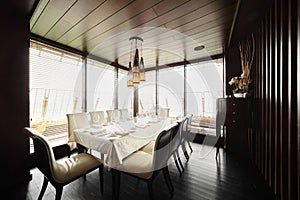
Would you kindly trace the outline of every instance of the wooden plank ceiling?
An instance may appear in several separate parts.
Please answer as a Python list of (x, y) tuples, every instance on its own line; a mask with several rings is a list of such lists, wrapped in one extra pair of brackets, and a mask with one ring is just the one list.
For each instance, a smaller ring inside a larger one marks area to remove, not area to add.
[[(142, 52), (144, 59), (146, 68), (155, 66), (157, 61), (161, 65), (183, 61), (184, 59), (189, 60), (220, 54), (223, 52), (223, 47), (227, 42), (236, 7), (237, 0), (105, 0), (41, 0), (30, 20), (30, 29), (32, 33), (48, 39), (79, 50), (84, 51), (112, 62), (116, 60), (123, 66), (127, 66), (130, 58), (129, 54), (131, 45), (129, 38), (133, 36), (138, 36), (144, 39)], [(205, 49), (201, 51), (194, 51), (194, 47), (204, 45)]]

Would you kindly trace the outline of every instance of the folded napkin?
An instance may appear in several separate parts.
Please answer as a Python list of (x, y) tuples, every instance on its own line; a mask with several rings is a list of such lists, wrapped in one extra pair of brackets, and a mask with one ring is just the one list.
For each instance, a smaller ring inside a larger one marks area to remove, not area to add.
[(77, 133), (84, 132), (89, 132), (90, 128), (82, 128), (78, 129), (74, 129), (74, 132), (79, 132)]
[(149, 123), (155, 123), (159, 122), (159, 119), (157, 118), (151, 118), (149, 121)]
[(144, 128), (149, 125), (147, 124), (136, 123), (135, 126), (139, 128)]
[(97, 135), (102, 133), (106, 133), (106, 130), (104, 129), (90, 128), (89, 131), (91, 135)]
[(129, 132), (127, 131), (123, 131), (119, 130), (121, 131), (115, 131), (116, 136), (117, 135), (124, 136), (129, 134)]
[(100, 129), (104, 126), (101, 124), (92, 124), (91, 127), (93, 128)]

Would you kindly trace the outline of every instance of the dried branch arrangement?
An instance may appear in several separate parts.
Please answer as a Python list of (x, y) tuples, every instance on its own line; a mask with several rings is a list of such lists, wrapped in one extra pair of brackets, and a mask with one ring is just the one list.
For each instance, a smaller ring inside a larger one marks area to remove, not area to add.
[(241, 78), (243, 78), (244, 83), (248, 84), (251, 83), (250, 74), (251, 69), (254, 57), (255, 49), (255, 42), (253, 34), (251, 36), (252, 41), (249, 40), (243, 41), (239, 43), (239, 48), (241, 60), (242, 72)]
[(241, 61), (242, 70), (242, 74), (239, 76), (233, 77), (229, 83), (231, 85), (233, 85), (234, 89), (233, 88), (233, 93), (243, 93), (248, 92), (249, 88), (249, 85), (252, 81), (250, 77), (251, 68), (253, 63), (254, 56), (255, 50), (255, 42), (253, 34), (252, 33), (251, 40), (241, 41), (239, 44), (239, 49)]

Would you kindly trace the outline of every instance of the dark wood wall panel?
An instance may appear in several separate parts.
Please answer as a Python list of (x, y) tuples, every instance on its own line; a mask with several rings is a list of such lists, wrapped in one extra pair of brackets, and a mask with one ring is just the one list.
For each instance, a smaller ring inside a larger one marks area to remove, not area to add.
[(253, 159), (266, 183), (274, 193), (278, 199), (299, 199), (298, 193), (299, 191), (299, 141), (299, 136), (297, 127), (299, 111), (296, 112), (299, 100), (297, 91), (299, 91), (299, 76), (297, 84), (297, 64), (297, 52), (299, 51), (298, 36), (299, 38), (298, 25), (299, 15), (297, 7), (298, 5), (296, 0), (274, 0), (274, 4), (267, 12), (264, 19), (261, 22), (259, 30), (255, 32), (256, 50), (254, 69), (254, 98), (256, 99), (255, 110), (257, 123), (253, 130), (256, 137), (253, 142), (254, 146), (250, 154), (255, 156)]
[(1, 128), (0, 141), (1, 160), (0, 171), (0, 178), (5, 181), (1, 183), (1, 196), (7, 196), (7, 190), (13, 188), (17, 185), (29, 181), (30, 175), (29, 167), (27, 165), (27, 158), (29, 155), (29, 140), (22, 131), (23, 127), (29, 125), (29, 53), (29, 28), (27, 8), (29, 7), (28, 2), (30, 1), (23, 1), (14, 0), (6, 2), (5, 6), (0, 7), (0, 24), (2, 28), (0, 33), (1, 47), (0, 59), (1, 77), (0, 81), (1, 99), (0, 97), (1, 113), (2, 117), (0, 123)]
[[(297, 32), (297, 49), (298, 49), (297, 53), (298, 57), (297, 62), (297, 74), (297, 93), (297, 102), (296, 100), (297, 105), (298, 105), (300, 105), (300, 86), (299, 88), (300, 82), (300, 32)], [(300, 130), (298, 127), (297, 134), (297, 138), (296, 140), (298, 145), (297, 152), (297, 159), (296, 159), (298, 162), (297, 166), (298, 166), (296, 170), (298, 171), (298, 187), (297, 191), (300, 191), (300, 152)], [(297, 124), (300, 124), (300, 106), (299, 106), (297, 108), (295, 111), (295, 113), (297, 113)], [(300, 22), (299, 17), (300, 19), (300, 13), (297, 13), (297, 29), (300, 30)], [(299, 9), (298, 10), (299, 12), (300, 8), (300, 0), (298, 0), (298, 5), (294, 7)], [(298, 200), (300, 199), (300, 192), (298, 192)], [(297, 112), (296, 111), (297, 109)]]
[[(297, 1), (289, 1), (289, 24), (290, 36), (291, 40), (289, 40), (289, 47), (290, 51), (289, 56), (290, 61), (289, 82), (289, 89), (290, 87), (289, 94), (289, 123), (290, 121), (289, 128), (290, 126), (289, 135), (289, 146), (296, 147), (289, 149), (289, 180), (291, 189), (290, 192), (290, 197), (296, 199), (298, 195), (293, 195), (299, 192), (297, 184), (291, 184), (294, 183), (299, 183), (297, 179), (297, 174), (299, 173), (297, 165), (297, 159), (300, 155), (297, 155), (297, 148), (300, 148), (297, 145), (297, 140), (298, 134), (297, 130), (298, 122), (296, 110), (298, 105), (296, 100), (297, 98), (297, 87), (299, 87), (299, 83), (297, 86), (297, 62), (298, 58), (297, 53), (300, 49), (297, 48), (297, 33), (299, 29), (297, 27), (297, 21), (299, 17), (297, 13), (298, 9), (297, 8)], [(300, 198), (298, 193), (299, 200)]]
[(274, 10), (270, 9), (269, 18), (270, 16), (269, 30), (270, 44), (269, 42), (270, 55), (269, 53), (270, 59), (270, 78), (269, 82), (270, 88), (270, 95), (269, 93), (270, 100), (269, 109), (270, 119), (269, 128), (270, 126), (269, 132), (270, 130), (270, 139), (269, 143), (270, 147), (270, 152), (269, 156), (270, 156), (269, 162), (270, 166), (269, 175), (270, 176), (269, 183), (269, 187), (271, 188), (275, 188), (275, 172), (276, 168), (274, 164), (275, 162), (276, 164), (276, 133), (275, 135), (276, 127), (276, 109), (275, 102), (276, 104), (275, 98), (276, 100), (275, 91), (276, 91), (274, 86), (276, 82), (275, 75), (276, 77), (275, 68), (276, 60), (275, 62), (276, 54), (275, 47), (276, 49), (275, 40), (276, 33), (275, 26), (275, 22), (274, 17), (275, 19), (275, 14)]

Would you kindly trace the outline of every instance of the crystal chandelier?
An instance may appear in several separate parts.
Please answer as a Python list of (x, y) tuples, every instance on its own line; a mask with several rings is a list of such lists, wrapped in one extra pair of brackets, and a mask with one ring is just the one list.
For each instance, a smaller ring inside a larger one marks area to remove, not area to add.
[[(128, 74), (127, 79), (127, 86), (130, 87), (136, 86), (141, 82), (145, 81), (145, 76), (144, 61), (142, 55), (142, 46), (143, 40), (142, 38), (135, 36), (137, 37), (130, 37), (129, 40), (131, 43), (130, 57)], [(134, 57), (132, 57), (133, 49), (134, 47), (135, 51)], [(139, 59), (139, 46), (140, 48), (140, 53), (141, 57)], [(133, 60), (133, 66), (131, 66), (132, 62), (132, 58)]]

